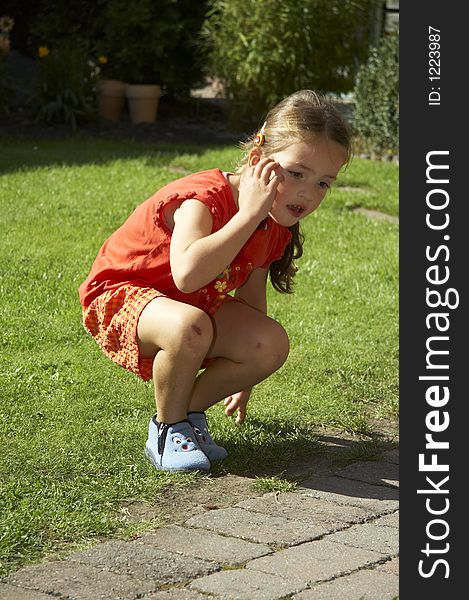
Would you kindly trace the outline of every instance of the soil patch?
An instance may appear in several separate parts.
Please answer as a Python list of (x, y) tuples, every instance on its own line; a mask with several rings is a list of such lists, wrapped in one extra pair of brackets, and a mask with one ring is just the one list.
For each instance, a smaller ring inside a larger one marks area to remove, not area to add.
[[(348, 436), (343, 433), (333, 433), (320, 436), (321, 448), (299, 462), (286, 467), (266, 469), (261, 472), (215, 473), (201, 477), (193, 484), (187, 487), (169, 486), (152, 502), (132, 502), (121, 508), (122, 522), (135, 523), (157, 519), (161, 525), (180, 524), (193, 516), (212, 510), (229, 507), (243, 500), (263, 495), (266, 491), (255, 487), (256, 478), (275, 476), (297, 482), (315, 477), (328, 475), (339, 469), (359, 459), (366, 441), (356, 436)], [(378, 459), (383, 451), (398, 446), (397, 433), (390, 428), (389, 434), (380, 438), (367, 456), (368, 461), (374, 457)]]
[(157, 119), (154, 123), (133, 124), (128, 113), (124, 113), (122, 119), (116, 122), (97, 118), (89, 123), (79, 125), (74, 129), (68, 125), (45, 125), (37, 121), (25, 110), (19, 110), (0, 118), (0, 137), (20, 139), (60, 139), (74, 137), (94, 137), (112, 140), (129, 140), (145, 142), (180, 142), (203, 146), (208, 145), (224, 145), (237, 143), (252, 132), (235, 131), (230, 128), (224, 107), (216, 99), (202, 98), (195, 98), (183, 103), (163, 96), (159, 105)]

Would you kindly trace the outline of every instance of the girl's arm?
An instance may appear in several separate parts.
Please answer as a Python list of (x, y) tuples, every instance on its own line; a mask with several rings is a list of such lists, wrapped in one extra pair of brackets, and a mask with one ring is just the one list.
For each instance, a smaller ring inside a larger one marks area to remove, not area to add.
[(229, 265), (254, 232), (259, 223), (266, 217), (271, 209), (282, 176), (275, 173), (278, 163), (269, 158), (260, 160), (255, 166), (247, 168), (241, 180), (238, 200), (239, 210), (227, 224), (218, 231), (211, 233), (212, 219), (210, 212), (202, 203), (196, 200), (186, 200), (174, 214), (174, 227), (171, 240), (170, 251), (171, 270), (175, 284), (183, 293), (190, 293), (204, 287)]

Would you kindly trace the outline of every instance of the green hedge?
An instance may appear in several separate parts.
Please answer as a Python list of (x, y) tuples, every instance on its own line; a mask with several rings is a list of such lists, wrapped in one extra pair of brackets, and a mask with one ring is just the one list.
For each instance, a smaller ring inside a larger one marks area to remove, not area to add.
[(249, 127), (255, 126), (266, 110), (287, 95), (299, 89), (311, 88), (324, 92), (344, 93), (353, 89), (357, 67), (368, 55), (374, 0), (234, 0), (212, 0), (202, 31), (204, 42), (209, 44), (209, 72), (223, 80), (230, 103), (230, 112), (233, 123)]
[(33, 58), (37, 57), (38, 46), (46, 46), (51, 50), (67, 40), (72, 40), (88, 50), (89, 60), (95, 60), (100, 53), (108, 58), (108, 67), (113, 77), (137, 83), (148, 77), (152, 79), (143, 83), (153, 83), (155, 79), (162, 83), (168, 93), (187, 94), (191, 88), (202, 81), (202, 60), (198, 43), (198, 37), (206, 12), (206, 0), (178, 0), (81, 0), (77, 2), (65, 2), (61, 0), (4, 0), (0, 14), (8, 14), (15, 18), (15, 26), (12, 32), (12, 48)]
[(358, 73), (355, 89), (355, 100), (354, 129), (366, 151), (381, 155), (398, 154), (399, 138), (399, 40), (397, 32), (382, 35), (379, 46), (371, 49), (369, 59), (361, 68)]
[(205, 2), (194, 3), (189, 0), (108, 0), (102, 14), (103, 37), (96, 45), (101, 53), (107, 56), (111, 64), (116, 65), (118, 72), (116, 78), (132, 83), (161, 83), (169, 93), (187, 94), (194, 85), (201, 82), (202, 78), (201, 60), (198, 51), (198, 37), (205, 14)]

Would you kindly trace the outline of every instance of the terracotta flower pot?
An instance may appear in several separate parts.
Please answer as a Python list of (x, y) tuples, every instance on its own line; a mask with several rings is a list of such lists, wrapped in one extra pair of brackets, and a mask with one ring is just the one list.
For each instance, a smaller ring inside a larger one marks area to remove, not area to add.
[(124, 109), (126, 96), (126, 83), (118, 80), (102, 80), (98, 82), (98, 114), (102, 117), (108, 120), (117, 121), (121, 118)]
[(161, 95), (161, 87), (158, 85), (150, 85), (128, 84), (126, 90), (126, 94), (129, 106), (130, 117), (133, 123), (150, 123), (156, 120), (159, 99)]

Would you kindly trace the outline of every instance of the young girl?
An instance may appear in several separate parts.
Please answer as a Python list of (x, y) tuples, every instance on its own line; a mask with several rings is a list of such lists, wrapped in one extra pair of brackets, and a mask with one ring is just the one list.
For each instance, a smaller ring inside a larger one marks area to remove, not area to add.
[(156, 468), (169, 471), (208, 470), (212, 461), (226, 458), (226, 450), (215, 443), (208, 432), (205, 410), (223, 399), (228, 417), (237, 412), (237, 423), (243, 423), (252, 387), (283, 366), (289, 351), (289, 340), (283, 327), (267, 315), (266, 288), (268, 274), (276, 291), (290, 293), (295, 269), (293, 260), (303, 254), (298, 222), (317, 209), (350, 155), (350, 133), (338, 110), (315, 93), (305, 89), (286, 98), (270, 111), (260, 132), (245, 144), (245, 157), (236, 172), (221, 172), (218, 168), (187, 176), (167, 185), (141, 204), (102, 246), (88, 276), (79, 289), (86, 328), (109, 358), (146, 380), (153, 379), (157, 412), (150, 421), (145, 453)]

